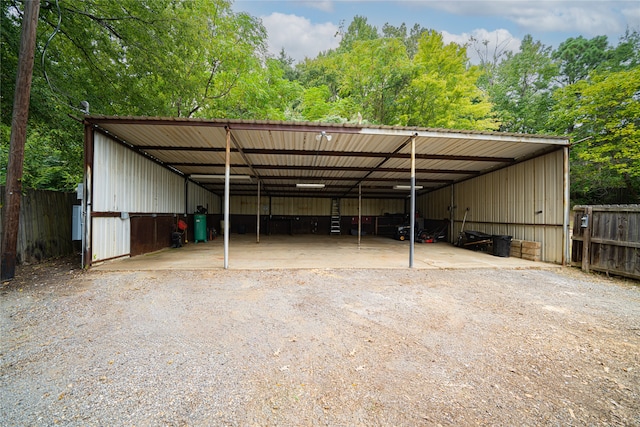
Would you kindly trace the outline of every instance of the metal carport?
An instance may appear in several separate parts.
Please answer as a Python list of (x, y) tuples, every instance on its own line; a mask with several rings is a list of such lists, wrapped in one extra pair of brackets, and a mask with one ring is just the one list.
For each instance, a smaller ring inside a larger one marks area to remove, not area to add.
[[(413, 200), (419, 210), (440, 219), (445, 215), (451, 221), (450, 236), (456, 235), (465, 209), (471, 207), (480, 212), (480, 204), (502, 205), (475, 219), (475, 226), (496, 232), (514, 223), (524, 234), (547, 236), (554, 248), (561, 247), (560, 259), (556, 253), (546, 261), (566, 263), (568, 247), (568, 139), (548, 136), (388, 126), (211, 119), (85, 116), (85, 159), (84, 208), (85, 226), (83, 249), (85, 265), (131, 255), (132, 219), (139, 218), (144, 229), (153, 218), (157, 232), (159, 217), (193, 214), (196, 205), (205, 202), (222, 214), (224, 200), (250, 201), (256, 215), (258, 239), (262, 198), (291, 204), (290, 212), (303, 214), (305, 209), (294, 207), (298, 199), (312, 205), (317, 201), (335, 199), (381, 201), (396, 201), (404, 206), (409, 193), (395, 188), (411, 184), (412, 146), (414, 142), (416, 196)], [(537, 189), (527, 200), (529, 176)], [(484, 190), (490, 196), (477, 198)], [(549, 219), (538, 220), (540, 214)]]

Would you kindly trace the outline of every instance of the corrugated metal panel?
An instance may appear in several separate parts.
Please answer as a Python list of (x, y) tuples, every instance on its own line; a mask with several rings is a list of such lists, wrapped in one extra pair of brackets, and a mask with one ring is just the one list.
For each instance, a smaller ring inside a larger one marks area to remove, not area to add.
[(221, 198), (202, 187), (190, 181), (188, 183), (188, 194), (187, 213), (191, 214), (196, 212), (197, 206), (208, 207), (208, 213), (217, 213), (221, 212)]
[[(329, 216), (331, 212), (331, 200), (326, 198), (298, 197), (293, 198), (287, 197), (272, 197), (271, 201), (272, 207), (272, 215), (301, 216)], [(388, 213), (404, 213), (404, 199), (362, 199), (362, 216), (379, 216)], [(247, 215), (256, 215), (257, 196), (235, 196), (230, 198), (230, 214)], [(341, 216), (358, 216), (358, 199), (350, 198), (340, 199)], [(268, 215), (269, 199), (262, 196), (261, 201), (263, 215)]]
[[(368, 125), (364, 127), (352, 124), (295, 123), (249, 120), (109, 117), (89, 116), (88, 121), (129, 143), (142, 149), (148, 146), (150, 155), (186, 174), (221, 174), (226, 140), (225, 125), (231, 129), (232, 149), (245, 149), (245, 156), (232, 151), (232, 174), (267, 176), (294, 176), (301, 179), (336, 177), (363, 177), (378, 167), (388, 170), (397, 168), (400, 175), (409, 167), (408, 158), (391, 158), (397, 153), (408, 155), (410, 149), (409, 138), (416, 133), (417, 168), (432, 170), (436, 173), (417, 173), (425, 188), (469, 178), (468, 174), (452, 174), (445, 171), (460, 170), (478, 173), (489, 170), (495, 166), (509, 164), (518, 159), (568, 144), (567, 139), (535, 135), (524, 135), (487, 132)], [(341, 187), (327, 188), (321, 192), (334, 197), (342, 195)], [(278, 192), (294, 197), (298, 195), (295, 189), (289, 188)], [(331, 142), (325, 138), (317, 139), (321, 130), (332, 136)], [(271, 190), (269, 181), (264, 180), (265, 190)], [(419, 156), (435, 155), (436, 159), (424, 159)], [(388, 179), (395, 182), (397, 176), (391, 175)], [(238, 195), (246, 194), (243, 189), (238, 189)], [(376, 185), (366, 181), (364, 187)], [(213, 149), (221, 151), (200, 150), (201, 148)]]
[[(563, 248), (562, 235), (563, 213), (562, 209), (563, 203), (563, 156), (562, 152), (555, 152), (485, 175), (471, 179), (455, 185), (454, 191), (455, 221), (454, 237), (460, 232), (466, 208), (469, 208), (465, 229), (479, 231), (491, 234), (510, 235), (517, 239), (542, 242), (542, 261), (561, 263)], [(448, 217), (446, 210), (450, 203), (450, 186), (420, 197), (417, 203), (424, 211), (426, 217), (432, 219), (440, 219)]]
[(441, 189), (418, 197), (416, 201), (416, 206), (424, 218), (433, 219), (449, 219), (449, 207), (451, 203), (451, 186), (446, 187)]
[[(181, 151), (177, 150), (172, 152), (171, 163), (208, 163), (225, 165), (225, 152), (213, 152), (191, 151)], [(231, 164), (243, 163), (241, 155), (235, 152), (232, 152), (230, 158)], [(161, 156), (165, 151), (157, 150), (148, 150), (149, 154), (155, 157)]]
[[(381, 216), (387, 213), (391, 214), (404, 212), (404, 200), (400, 199), (362, 199), (362, 216)], [(342, 216), (358, 216), (358, 199), (351, 199), (340, 199), (340, 210)]]
[(272, 197), (271, 200), (272, 215), (294, 216), (297, 215), (308, 215), (327, 216), (331, 214), (331, 200), (326, 198), (297, 197), (293, 198), (287, 197)]
[(99, 212), (171, 213), (182, 212), (184, 208), (184, 179), (178, 175), (110, 139), (102, 134), (95, 134), (94, 159), (93, 210)]
[(94, 217), (92, 220), (92, 263), (119, 257), (130, 255), (130, 220), (117, 217)]
[[(232, 215), (257, 215), (257, 196), (234, 196), (230, 198), (230, 205), (229, 210)], [(261, 210), (261, 215), (269, 215), (269, 198), (263, 196), (260, 198)]]

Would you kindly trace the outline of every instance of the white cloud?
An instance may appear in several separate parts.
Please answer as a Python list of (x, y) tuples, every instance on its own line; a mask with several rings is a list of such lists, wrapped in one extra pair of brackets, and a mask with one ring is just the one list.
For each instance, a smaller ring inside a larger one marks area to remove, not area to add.
[[(446, 31), (442, 31), (443, 41), (447, 44), (453, 42), (462, 45), (468, 45), (467, 50), (467, 54), (472, 64), (479, 64), (482, 59), (490, 61), (497, 59), (508, 51), (516, 52), (520, 49), (521, 40), (514, 37), (507, 29), (498, 29), (493, 31), (489, 31), (485, 29), (474, 29), (471, 33), (453, 34)], [(475, 41), (471, 41), (472, 37)]]
[(602, 0), (596, 1), (571, 0), (549, 1), (512, 0), (502, 1), (431, 1), (425, 4), (431, 7), (458, 15), (503, 17), (516, 23), (524, 30), (537, 34), (541, 32), (576, 32), (588, 35), (593, 35), (624, 32), (626, 26), (637, 27), (639, 23), (637, 18), (640, 14), (640, 3), (633, 1)]
[(593, 35), (605, 33), (620, 32), (624, 27), (624, 23), (617, 14), (613, 13), (609, 8), (595, 3), (593, 6), (588, 8), (580, 7), (568, 7), (564, 6), (558, 7), (541, 9), (535, 8), (522, 8), (516, 13), (511, 14), (513, 20), (523, 28), (537, 33), (541, 32), (562, 31), (577, 31), (583, 34)]
[(336, 35), (339, 29), (337, 25), (329, 22), (325, 23), (315, 24), (306, 18), (294, 15), (290, 15), (279, 13), (273, 13), (269, 15), (261, 17), (263, 24), (267, 30), (269, 39), (268, 37), (269, 52), (277, 57), (283, 47), (287, 55), (298, 61), (302, 61), (306, 57), (313, 58), (317, 56), (320, 52), (335, 48), (339, 45), (340, 40)]

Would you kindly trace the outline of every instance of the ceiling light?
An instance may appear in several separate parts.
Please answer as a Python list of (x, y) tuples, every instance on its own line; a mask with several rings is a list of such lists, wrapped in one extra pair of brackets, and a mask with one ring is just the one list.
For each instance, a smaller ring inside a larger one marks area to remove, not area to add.
[(325, 184), (317, 183), (297, 183), (296, 186), (298, 188), (324, 188), (325, 186)]
[[(394, 184), (393, 189), (398, 190), (411, 190), (411, 186), (409, 185), (395, 185)], [(417, 185), (413, 187), (417, 190), (423, 189), (423, 186), (419, 186)]]

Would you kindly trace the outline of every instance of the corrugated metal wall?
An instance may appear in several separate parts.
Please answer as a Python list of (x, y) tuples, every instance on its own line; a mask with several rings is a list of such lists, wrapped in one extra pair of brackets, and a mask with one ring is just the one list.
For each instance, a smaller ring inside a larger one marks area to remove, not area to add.
[(311, 198), (295, 197), (297, 198), (275, 197), (271, 197), (271, 215), (292, 216), (298, 215), (307, 216), (327, 216), (331, 214), (331, 199)]
[[(469, 208), (466, 221), (465, 229), (484, 232), (489, 234), (510, 235), (515, 239), (542, 242), (542, 260), (548, 262), (561, 263), (563, 250), (563, 151), (558, 151), (510, 167), (454, 185), (454, 216), (455, 222), (453, 236), (457, 236), (461, 228), (465, 210)], [(418, 200), (417, 205), (426, 218), (435, 219), (449, 218), (448, 208), (451, 204), (451, 186), (421, 196)]]
[(178, 175), (97, 132), (94, 139), (93, 194), (93, 211), (102, 212), (170, 213), (180, 213), (184, 211), (184, 179)]
[(416, 203), (416, 208), (424, 218), (433, 219), (450, 219), (449, 211), (449, 207), (451, 203), (451, 186), (447, 187), (442, 189), (417, 198)]
[(92, 220), (92, 262), (110, 259), (127, 255), (130, 253), (130, 218), (122, 219), (118, 217), (94, 217)]
[[(401, 199), (391, 199), (387, 200), (381, 199), (362, 199), (362, 216), (381, 216), (385, 214), (389, 214), (404, 213), (405, 200)], [(358, 199), (350, 199), (341, 199), (340, 207), (342, 216), (358, 216)]]
[[(230, 198), (230, 203), (229, 210), (232, 215), (257, 215), (257, 196), (234, 196)], [(260, 204), (261, 202), (261, 215), (269, 215), (269, 197), (261, 197)], [(219, 213), (223, 213), (220, 210)]]
[(198, 206), (208, 207), (208, 213), (219, 213), (221, 210), (221, 199), (216, 195), (196, 184), (190, 181), (189, 180), (187, 192), (188, 193), (187, 212), (189, 214), (195, 213)]
[(91, 262), (95, 262), (129, 255), (131, 247), (131, 226), (129, 216), (133, 214), (183, 214), (186, 208), (188, 214), (194, 213), (198, 205), (208, 207), (210, 212), (219, 212), (221, 198), (192, 182), (188, 182), (188, 197), (185, 207), (185, 179), (179, 175), (144, 157), (100, 133), (94, 133), (93, 195), (91, 215)]
[[(284, 216), (331, 216), (331, 199), (325, 198), (311, 198), (297, 197), (293, 198), (277, 197), (271, 197), (271, 215)], [(362, 199), (362, 216), (378, 216), (387, 213), (404, 213), (404, 200)], [(257, 196), (238, 196), (230, 198), (230, 215), (257, 215)], [(345, 198), (340, 200), (341, 216), (358, 216), (358, 199)], [(261, 215), (269, 215), (269, 197), (261, 197)]]

